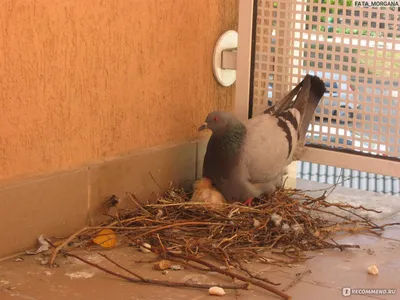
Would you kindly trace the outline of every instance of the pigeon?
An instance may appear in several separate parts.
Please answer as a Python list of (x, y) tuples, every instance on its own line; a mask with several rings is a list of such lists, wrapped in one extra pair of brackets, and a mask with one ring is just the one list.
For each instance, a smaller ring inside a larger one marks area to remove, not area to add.
[(203, 178), (208, 178), (216, 188), (224, 197), (228, 203), (241, 202), (250, 205), (253, 199), (262, 195), (272, 195), (283, 182), (283, 176), (285, 169), (292, 161), (300, 156), (305, 143), (305, 139), (309, 124), (316, 108), (326, 90), (324, 82), (318, 76), (306, 75), (302, 81), (285, 97), (275, 105), (268, 109), (262, 114), (243, 122), (230, 112), (218, 111), (211, 112), (207, 117), (204, 124), (199, 127), (199, 131), (207, 129), (211, 130), (212, 134), (208, 142), (203, 165)]

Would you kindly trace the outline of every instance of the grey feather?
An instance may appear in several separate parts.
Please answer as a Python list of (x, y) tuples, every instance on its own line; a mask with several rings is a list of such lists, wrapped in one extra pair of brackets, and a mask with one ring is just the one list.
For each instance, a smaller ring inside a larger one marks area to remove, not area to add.
[(317, 76), (306, 75), (304, 79), (286, 96), (275, 104), (263, 112), (277, 116), (285, 113), (290, 108), (296, 108), (300, 113), (302, 117), (299, 127), (299, 140), (294, 155), (293, 160), (299, 160), (304, 150), (305, 140), (309, 125), (321, 98), (326, 91), (325, 83)]
[(305, 136), (308, 125), (325, 89), (325, 85), (318, 77), (307, 75), (293, 90), (273, 107), (262, 114), (244, 122), (240, 121), (232, 114), (226, 112), (216, 111), (209, 114), (204, 125), (199, 130), (207, 128), (212, 130), (212, 135), (208, 143), (203, 166), (203, 177), (209, 178), (215, 186), (224, 196), (228, 202), (241, 201), (256, 197), (263, 193), (270, 194), (274, 192), (277, 186), (281, 185), (285, 168), (292, 160)]

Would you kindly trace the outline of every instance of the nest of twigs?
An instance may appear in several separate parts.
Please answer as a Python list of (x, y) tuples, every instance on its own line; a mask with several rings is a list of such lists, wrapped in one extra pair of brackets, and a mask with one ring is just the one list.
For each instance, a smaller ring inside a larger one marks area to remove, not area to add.
[[(359, 247), (355, 245), (341, 245), (333, 240), (334, 236), (340, 232), (367, 232), (379, 235), (385, 226), (379, 226), (362, 215), (362, 211), (379, 212), (361, 207), (355, 207), (347, 204), (331, 203), (326, 200), (325, 194), (318, 198), (313, 198), (300, 191), (292, 189), (280, 190), (267, 199), (258, 199), (252, 208), (241, 204), (225, 204), (219, 209), (207, 209), (203, 204), (190, 201), (190, 195), (183, 190), (171, 186), (155, 203), (140, 205), (136, 198), (130, 194), (132, 199), (137, 205), (136, 209), (118, 210), (113, 219), (96, 227), (87, 227), (78, 232), (56, 248), (50, 261), (52, 264), (57, 252), (70, 253), (75, 247), (84, 248), (93, 244), (93, 238), (103, 229), (110, 229), (123, 240), (143, 247), (143, 243), (151, 244), (151, 250), (165, 259), (181, 261), (203, 270), (212, 270), (237, 279), (260, 286), (285, 298), (291, 297), (270, 285), (268, 280), (257, 278), (242, 266), (242, 260), (256, 260), (276, 264), (293, 263), (307, 258), (303, 251), (335, 248), (342, 249)], [(207, 255), (220, 262), (219, 267), (204, 259)], [(228, 267), (235, 266), (240, 273), (232, 273)], [(220, 265), (225, 265), (229, 269), (222, 269)], [(282, 255), (281, 259), (276, 256)]]

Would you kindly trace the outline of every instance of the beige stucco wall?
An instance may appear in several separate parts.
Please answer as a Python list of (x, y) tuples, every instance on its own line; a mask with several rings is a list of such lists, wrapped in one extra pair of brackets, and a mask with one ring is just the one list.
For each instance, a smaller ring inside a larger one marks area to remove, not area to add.
[(196, 129), (210, 110), (232, 108), (234, 89), (219, 86), (213, 78), (211, 65), (213, 48), (218, 36), (226, 30), (237, 28), (237, 0), (106, 0), (25, 0), (21, 1), (1, 0), (0, 8), (0, 180), (20, 178), (74, 168), (115, 155), (123, 155), (139, 149), (191, 140), (199, 137)]

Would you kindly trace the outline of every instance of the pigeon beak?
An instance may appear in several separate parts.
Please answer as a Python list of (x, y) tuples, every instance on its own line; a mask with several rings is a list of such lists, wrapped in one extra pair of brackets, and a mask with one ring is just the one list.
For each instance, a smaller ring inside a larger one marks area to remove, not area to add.
[(202, 131), (203, 130), (208, 129), (208, 125), (205, 121), (205, 123), (199, 127), (198, 131)]

